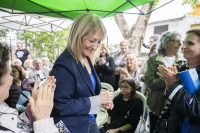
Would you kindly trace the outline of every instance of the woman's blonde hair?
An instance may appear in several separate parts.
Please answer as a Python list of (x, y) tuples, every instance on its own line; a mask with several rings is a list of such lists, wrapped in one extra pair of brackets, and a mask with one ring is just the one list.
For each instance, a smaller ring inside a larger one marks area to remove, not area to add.
[(105, 43), (102, 43), (101, 46), (101, 50), (103, 47), (106, 51), (106, 55), (110, 55), (110, 51)]
[[(135, 71), (138, 67), (138, 64), (136, 56), (132, 54), (128, 54), (126, 57), (126, 61), (129, 56), (130, 58), (130, 56), (136, 60), (134, 68)], [(127, 66), (126, 64), (126, 67), (129, 73), (129, 71), (130, 71), (128, 67)], [(127, 62), (125, 63), (127, 64)]]
[(127, 45), (128, 47), (129, 43), (127, 40), (122, 40), (119, 45), (120, 46), (124, 43), (128, 44)]
[[(96, 15), (89, 12), (88, 12), (80, 15), (76, 18), (71, 28), (70, 33), (68, 39), (66, 48), (72, 56), (76, 59), (76, 60), (78, 64), (79, 60), (84, 67), (84, 62), (83, 60), (81, 51), (82, 47), (82, 42), (81, 40), (85, 35), (92, 34), (94, 35), (97, 31), (100, 31), (102, 35), (102, 41), (106, 36), (106, 30), (100, 17)], [(93, 60), (94, 60), (95, 52), (93, 52), (90, 57), (93, 63), (94, 63)]]
[(31, 65), (31, 69), (32, 67), (32, 61), (28, 59), (26, 61), (25, 59), (24, 66), (26, 68), (27, 68), (27, 64), (30, 63)]

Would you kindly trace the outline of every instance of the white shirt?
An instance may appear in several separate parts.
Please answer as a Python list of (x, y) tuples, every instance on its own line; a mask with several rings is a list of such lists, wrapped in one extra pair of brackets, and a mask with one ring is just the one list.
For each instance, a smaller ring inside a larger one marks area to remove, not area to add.
[(45, 78), (43, 73), (42, 70), (36, 70), (36, 72), (35, 73), (40, 75), (40, 79), (44, 79)]
[(166, 65), (165, 63), (166, 67), (171, 66), (175, 63), (176, 57), (177, 56), (169, 57), (165, 56), (163, 57), (166, 63)]

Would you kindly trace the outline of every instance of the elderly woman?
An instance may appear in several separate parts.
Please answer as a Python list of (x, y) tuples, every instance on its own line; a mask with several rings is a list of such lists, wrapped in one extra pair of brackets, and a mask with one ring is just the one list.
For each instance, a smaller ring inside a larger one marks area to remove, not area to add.
[[(16, 104), (22, 105), (24, 103), (28, 100), (26, 97), (31, 96), (31, 95), (30, 91), (31, 92), (33, 88), (33, 82), (26, 78), (26, 73), (23, 67), (18, 65), (12, 65), (11, 68), (12, 68), (11, 75), (13, 78), (13, 83), (11, 87), (10, 88), (9, 92), (9, 96), (5, 101), (6, 104), (13, 108), (16, 108)], [(25, 97), (23, 95), (19, 95), (22, 93), (27, 96)]]
[(16, 65), (20, 65), (21, 67), (22, 63), (21, 60), (17, 59), (14, 59), (13, 64)]
[(164, 101), (163, 96), (166, 86), (165, 81), (161, 77), (156, 74), (158, 71), (157, 66), (162, 65), (167, 66), (165, 67), (171, 66), (176, 63), (180, 65), (184, 64), (186, 61), (183, 57), (178, 54), (178, 52), (182, 44), (181, 43), (181, 36), (179, 32), (175, 31), (168, 31), (163, 33), (158, 41), (157, 46), (158, 53), (155, 55), (151, 56), (145, 64), (144, 73), (144, 82), (147, 86), (147, 88), (149, 91), (147, 101), (150, 111), (150, 133), (153, 133), (154, 129), (155, 129), (158, 118), (161, 112), (165, 105), (165, 99)]
[[(176, 69), (174, 68), (171, 69), (172, 71), (163, 66), (159, 66), (158, 71), (159, 69), (160, 73), (161, 74), (157, 73), (165, 80), (166, 84), (167, 93), (164, 97), (172, 102), (169, 111), (169, 117), (167, 121), (167, 128), (169, 133), (179, 133), (184, 131), (186, 133), (199, 133), (200, 131), (200, 125), (199, 127), (200, 119), (200, 93), (199, 89), (195, 94), (191, 95), (191, 94), (187, 92), (178, 79)], [(184, 71), (195, 68), (200, 78), (200, 28), (195, 28), (197, 29), (192, 29), (186, 32), (186, 36), (184, 42), (184, 44), (181, 49), (182, 49), (184, 58), (186, 58), (188, 62), (188, 64), (182, 65), (179, 71)]]
[(71, 133), (80, 133), (78, 132), (87, 133), (97, 133), (99, 132), (94, 115), (98, 113), (101, 104), (108, 109), (112, 109), (113, 105), (112, 103), (113, 95), (111, 92), (100, 93), (101, 89), (101, 84), (95, 70), (90, 58), (93, 52), (101, 45), (101, 41), (105, 38), (106, 34), (106, 30), (99, 16), (98, 16), (89, 12), (88, 13), (84, 13), (77, 17), (72, 26), (70, 32), (66, 48), (62, 54), (58, 57), (50, 74), (57, 79), (57, 87), (55, 92), (54, 103), (54, 107), (51, 116), (54, 117), (54, 122), (56, 123), (61, 120), (62, 120), (67, 127)]
[(3, 133), (11, 133), (15, 132), (16, 133), (21, 132), (21, 133), (34, 131), (34, 133), (58, 133), (58, 129), (56, 127), (53, 122), (53, 118), (50, 118), (50, 114), (53, 106), (53, 101), (55, 85), (55, 81), (53, 77), (48, 78), (48, 79), (45, 85), (38, 88), (37, 83), (35, 85), (34, 90), (33, 97), (29, 97), (29, 101), (31, 106), (31, 112), (34, 117), (35, 121), (32, 125), (25, 112), (20, 116), (18, 114), (17, 110), (8, 106), (4, 101), (4, 100), (8, 98), (9, 94), (9, 89), (13, 82), (13, 78), (10, 74), (12, 70), (11, 69), (8, 62), (9, 58), (9, 49), (7, 45), (4, 45), (0, 43), (0, 117), (0, 132)]
[(118, 88), (118, 84), (120, 77), (119, 67), (125, 67), (126, 61), (126, 56), (129, 54), (128, 49), (128, 45), (129, 45), (128, 41), (124, 40), (122, 41), (121, 41), (119, 45), (121, 50), (121, 51), (114, 56), (115, 66), (115, 82), (116, 84), (114, 90), (116, 91)]
[(95, 69), (99, 78), (101, 82), (104, 82), (110, 84), (114, 89), (115, 87), (115, 76), (114, 71), (115, 65), (113, 57), (109, 56), (110, 52), (107, 46), (103, 43), (101, 47), (100, 57), (99, 57), (98, 61), (95, 66)]
[(124, 77), (133, 78), (136, 83), (136, 90), (139, 91), (141, 90), (140, 82), (141, 82), (138, 78), (138, 76), (140, 72), (140, 68), (138, 67), (137, 60), (136, 56), (132, 54), (128, 54), (126, 58), (126, 67), (121, 67), (119, 68), (120, 74), (119, 86), (120, 88), (121, 82)]
[(26, 61), (25, 59), (24, 66), (24, 67), (26, 71), (30, 71), (33, 70), (32, 66), (33, 68), (32, 63), (32, 61), (28, 59)]

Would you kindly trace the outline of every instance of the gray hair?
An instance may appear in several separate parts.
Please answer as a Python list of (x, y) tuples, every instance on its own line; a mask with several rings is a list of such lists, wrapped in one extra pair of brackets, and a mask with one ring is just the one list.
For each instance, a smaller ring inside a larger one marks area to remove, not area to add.
[(42, 60), (44, 59), (45, 60), (49, 62), (49, 58), (47, 57), (43, 57)]
[(22, 65), (22, 61), (18, 59), (14, 59), (13, 63), (14, 65), (15, 61), (17, 61), (21, 64), (19, 65)]
[(175, 35), (177, 35), (181, 37), (181, 34), (177, 31), (165, 31), (167, 32), (163, 32), (160, 37), (157, 43), (157, 53), (161, 55), (164, 55), (164, 57), (166, 53), (165, 52), (166, 46), (169, 41), (171, 38), (172, 37)]
[(21, 42), (17, 42), (16, 45), (24, 46), (23, 45), (23, 43)]
[(42, 62), (40, 58), (35, 58), (34, 60), (33, 58), (32, 64), (34, 67), (35, 61), (39, 60), (42, 64)]

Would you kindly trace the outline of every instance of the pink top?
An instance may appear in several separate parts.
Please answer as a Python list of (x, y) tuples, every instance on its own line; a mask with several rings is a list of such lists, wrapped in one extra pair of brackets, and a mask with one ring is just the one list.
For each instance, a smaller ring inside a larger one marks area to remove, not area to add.
[(35, 119), (32, 114), (30, 108), (31, 107), (30, 104), (27, 104), (26, 109), (26, 113), (32, 125), (33, 123), (35, 120)]
[(119, 75), (119, 71), (117, 70), (119, 66), (121, 61), (125, 55), (119, 55), (118, 59), (115, 61), (115, 75)]

